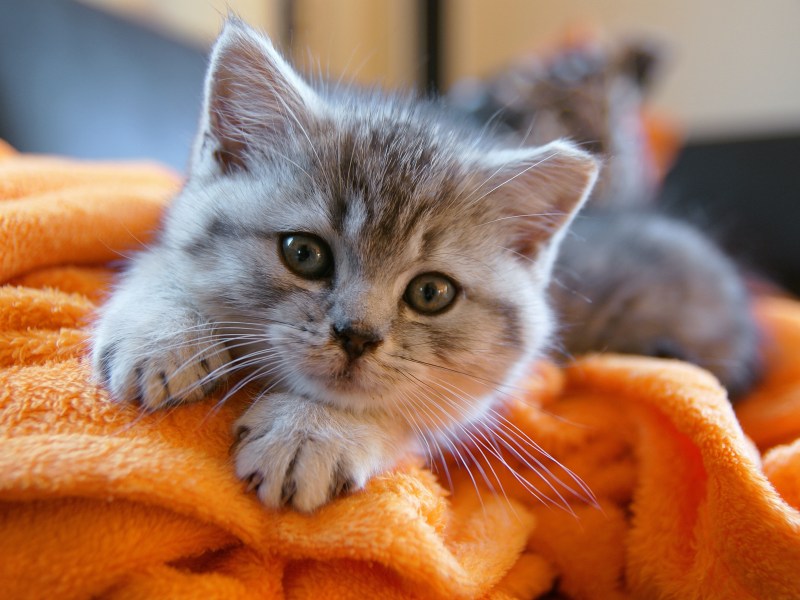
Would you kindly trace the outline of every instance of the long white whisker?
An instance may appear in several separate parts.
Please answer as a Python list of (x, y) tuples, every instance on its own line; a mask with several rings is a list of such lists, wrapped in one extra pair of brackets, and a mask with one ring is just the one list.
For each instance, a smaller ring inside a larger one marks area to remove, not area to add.
[[(428, 414), (438, 421), (441, 426), (439, 433), (444, 436), (455, 448), (455, 445), (450, 437), (450, 431), (452, 424), (447, 424), (440, 415), (436, 415), (432, 409), (435, 408), (422, 400), (421, 404)], [(468, 454), (471, 459), (473, 465), (478, 468), (480, 474), (486, 485), (493, 494), (497, 494), (495, 488), (483, 467), (467, 445), (462, 445), (463, 450)], [(496, 479), (502, 490), (502, 485), (488, 459), (487, 464), (492, 471)], [(457, 426), (461, 427), (464, 433), (469, 437), (469, 432), (461, 426), (458, 421), (453, 421)], [(461, 457), (465, 467), (472, 478), (469, 465)], [(472, 479), (475, 486), (476, 493), (480, 498), (480, 492), (476, 482)], [(481, 449), (477, 446), (476, 450), (486, 459)], [(422, 384), (415, 376), (408, 375), (420, 384)], [(447, 415), (450, 419), (451, 421), (451, 415)], [(482, 499), (481, 504), (483, 505)]]
[[(542, 502), (546, 502), (547, 498), (530, 482), (523, 478), (505, 459), (493, 443), (486, 436), (482, 429), (478, 428), (471, 430), (462, 425), (459, 425), (463, 432), (477, 444), (483, 447), (503, 465), (515, 479), (519, 482), (533, 495)], [(457, 409), (461, 408), (454, 401), (443, 394), (439, 396), (445, 401), (449, 403)], [(573, 512), (565, 500), (562, 506), (569, 512)], [(506, 500), (510, 503), (501, 482), (498, 478), (501, 489), (506, 496)], [(446, 389), (444, 386), (432, 380), (434, 384)], [(475, 434), (479, 434), (483, 439), (483, 441), (477, 438)], [(486, 460), (490, 467), (494, 471), (490, 461)], [(461, 389), (461, 394), (466, 394)]]
[[(518, 452), (505, 443), (502, 444), (511, 451), (539, 477), (560, 499), (563, 507), (572, 513), (571, 507), (542, 471), (546, 473), (577, 498), (589, 503), (597, 503), (593, 495), (584, 482), (569, 469), (555, 459), (514, 425), (518, 432), (513, 432), (520, 441), (514, 440), (505, 430), (502, 423), (494, 415), (501, 416), (505, 422), (511, 423), (494, 410), (490, 408), (488, 413), (483, 417), (489, 419), (492, 425), (491, 429), (502, 436), (509, 436), (505, 438), (509, 443), (523, 451), (538, 467), (538, 469), (520, 456)], [(562, 469), (581, 489), (586, 495), (579, 492), (556, 476), (539, 460), (524, 449), (520, 443), (522, 441), (535, 449)], [(514, 470), (498, 456), (511, 471), (516, 474)], [(462, 390), (456, 388), (462, 394), (467, 394)], [(433, 383), (441, 386), (442, 384), (433, 381)], [(445, 401), (452, 401), (445, 397)]]
[[(433, 436), (434, 441), (438, 437), (442, 438), (448, 448), (455, 457), (457, 462), (463, 466), (472, 484), (484, 512), (485, 508), (478, 484), (470, 468), (470, 464), (461, 453), (458, 442), (453, 440), (447, 424), (441, 417), (433, 412), (432, 409), (425, 400), (415, 394), (419, 402), (414, 405), (419, 409), (420, 408), (426, 412), (429, 417), (440, 424), (440, 428), (438, 431), (438, 436)], [(410, 374), (404, 373), (413, 382), (417, 378)], [(417, 379), (417, 386), (424, 392), (424, 387)], [(474, 456), (472, 458), (473, 464), (475, 461)], [(452, 480), (449, 480), (450, 485), (452, 486)], [(465, 452), (468, 449), (464, 447)]]
[[(582, 494), (576, 491), (570, 486), (559, 479), (556, 480), (578, 498), (586, 502), (597, 506), (597, 500), (593, 493), (586, 483), (571, 470), (547, 452), (515, 424), (493, 409), (491, 411), (499, 421), (495, 421), (500, 425), (501, 421), (505, 426), (498, 426), (495, 430), (498, 432), (503, 432), (507, 435), (514, 435), (517, 440), (515, 444), (529, 458), (534, 461), (543, 468), (545, 468), (542, 464), (523, 447), (522, 444), (527, 445), (543, 455), (566, 473), (584, 493)], [(512, 442), (514, 438), (509, 437), (508, 440)]]
[[(436, 463), (431, 448), (431, 444), (435, 447), (447, 479), (449, 488), (452, 494), (454, 490), (452, 479), (441, 446), (435, 436), (431, 436), (418, 422), (413, 415), (414, 410), (419, 410), (419, 402), (425, 402), (415, 394), (413, 396), (408, 392), (403, 392), (403, 398), (411, 404), (408, 411), (404, 409), (401, 402), (395, 400), (395, 404), (399, 410), (406, 414), (414, 430), (426, 446), (429, 459), (429, 463), (434, 470), (436, 470)], [(408, 375), (401, 371), (396, 371), (401, 374), (408, 378)]]

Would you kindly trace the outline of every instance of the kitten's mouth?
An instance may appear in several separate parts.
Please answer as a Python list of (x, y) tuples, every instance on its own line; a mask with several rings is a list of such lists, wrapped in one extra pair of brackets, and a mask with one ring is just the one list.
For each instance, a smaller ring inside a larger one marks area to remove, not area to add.
[(367, 391), (375, 388), (374, 383), (370, 384), (371, 379), (368, 374), (368, 370), (362, 359), (347, 360), (344, 364), (335, 367), (330, 371), (324, 375), (316, 377), (320, 382), (328, 388), (337, 392), (356, 392)]
[(363, 370), (357, 365), (352, 363), (332, 373), (327, 379), (328, 385), (338, 388), (340, 387), (351, 388), (356, 387), (360, 388), (363, 377), (362, 373), (359, 372)]

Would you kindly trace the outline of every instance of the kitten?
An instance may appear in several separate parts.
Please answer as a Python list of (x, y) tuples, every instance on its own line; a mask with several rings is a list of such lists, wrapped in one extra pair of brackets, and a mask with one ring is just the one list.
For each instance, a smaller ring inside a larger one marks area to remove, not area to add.
[(760, 370), (758, 347), (758, 329), (751, 311), (747, 290), (734, 264), (702, 233), (686, 223), (656, 213), (629, 211), (589, 211), (577, 218), (562, 245), (550, 294), (563, 323), (561, 334), (564, 349), (573, 354), (595, 351), (612, 351), (686, 360), (702, 366), (716, 375), (732, 397), (740, 396), (752, 386)]
[(448, 100), (456, 108), (464, 111), (483, 123), (491, 122), (495, 129), (515, 136), (524, 143), (535, 145), (566, 137), (592, 152), (604, 157), (603, 169), (590, 199), (590, 207), (639, 207), (652, 202), (658, 182), (653, 159), (649, 154), (641, 114), (643, 100), (658, 69), (660, 51), (653, 44), (641, 42), (626, 44), (612, 50), (595, 43), (588, 42), (570, 47), (547, 59), (529, 56), (483, 81), (469, 79), (458, 82), (448, 94)]
[(213, 50), (206, 84), (204, 109), (185, 186), (168, 210), (158, 242), (137, 255), (97, 319), (92, 352), (94, 369), (118, 401), (138, 401), (149, 411), (203, 398), (231, 374), (244, 374), (229, 394), (254, 381), (263, 389), (235, 425), (235, 469), (266, 505), (311, 511), (344, 491), (362, 487), (371, 476), (393, 466), (402, 454), (438, 439), (446, 442), (490, 410), (548, 343), (554, 325), (545, 295), (559, 243), (598, 175), (595, 159), (569, 143), (557, 141), (540, 148), (507, 147), (465, 123), (451, 121), (437, 105), (363, 91), (314, 89), (289, 67), (266, 39), (237, 20), (229, 20)]

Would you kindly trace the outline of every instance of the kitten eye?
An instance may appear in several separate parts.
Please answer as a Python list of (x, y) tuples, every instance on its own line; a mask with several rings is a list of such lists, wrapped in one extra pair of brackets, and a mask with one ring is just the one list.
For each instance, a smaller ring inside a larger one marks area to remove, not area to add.
[(316, 279), (330, 276), (333, 266), (332, 254), (328, 245), (318, 237), (308, 234), (289, 234), (282, 237), (280, 241), (280, 250), (285, 263), (289, 270), (302, 277), (309, 279)]
[(413, 309), (424, 314), (433, 314), (443, 311), (454, 301), (457, 289), (456, 284), (446, 276), (436, 273), (426, 273), (417, 276), (410, 282), (405, 292), (404, 299)]

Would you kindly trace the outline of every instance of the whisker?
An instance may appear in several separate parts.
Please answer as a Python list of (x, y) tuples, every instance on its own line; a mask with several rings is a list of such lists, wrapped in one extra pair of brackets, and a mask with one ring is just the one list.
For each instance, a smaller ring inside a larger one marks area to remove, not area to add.
[[(482, 445), (496, 458), (505, 466), (515, 479), (521, 483), (535, 497), (541, 501), (546, 502), (547, 498), (541, 494), (539, 490), (530, 482), (523, 477), (504, 459), (499, 451), (496, 447), (489, 448), (486, 444), (491, 444), (491, 443), (481, 429), (476, 427), (474, 431), (480, 433), (481, 437), (485, 440), (485, 444), (478, 439), (473, 433), (462, 426), (459, 427), (476, 443)], [(567, 501), (554, 489), (553, 491), (557, 494), (562, 501), (561, 507), (567, 511), (574, 514)], [(540, 472), (535, 470), (540, 479), (552, 487), (546, 479)], [(444, 400), (449, 402), (458, 408), (451, 400), (445, 396), (441, 396)], [(444, 389), (444, 386), (437, 384), (438, 385)]]
[[(403, 412), (412, 428), (426, 446), (429, 460), (429, 464), (436, 474), (437, 470), (438, 472), (431, 448), (431, 444), (435, 447), (447, 479), (450, 492), (453, 493), (454, 489), (452, 479), (441, 446), (436, 438), (431, 436), (417, 421), (413, 415), (413, 409), (419, 409), (416, 401), (421, 400), (417, 395), (416, 399), (407, 392), (403, 392), (403, 398), (413, 405), (406, 411), (398, 400), (394, 398), (394, 403), (397, 409)], [(402, 375), (407, 375), (401, 371), (396, 370), (396, 372)]]
[(515, 436), (506, 438), (512, 442), (529, 458), (537, 463), (541, 467), (547, 469), (521, 445), (524, 444), (536, 450), (561, 469), (570, 477), (583, 493), (578, 492), (570, 486), (562, 481), (557, 479), (557, 481), (578, 498), (597, 507), (597, 501), (595, 496), (591, 490), (581, 478), (546, 451), (515, 424), (493, 409), (489, 409), (499, 420), (494, 421), (499, 425), (494, 431), (505, 433), (507, 435), (513, 434)]
[[(491, 423), (489, 430), (501, 435), (501, 443), (508, 449), (540, 478), (560, 499), (563, 507), (569, 511), (573, 512), (569, 504), (543, 473), (546, 473), (578, 499), (591, 504), (596, 504), (596, 499), (584, 482), (569, 469), (554, 458), (523, 432), (490, 406), (489, 411), (483, 418), (488, 418)], [(532, 455), (523, 447), (523, 443), (533, 448), (562, 469), (580, 488), (584, 493), (580, 492), (556, 476), (538, 459)], [(453, 388), (466, 397), (476, 402), (478, 401), (456, 386), (452, 386), (432, 381), (436, 385), (453, 392)], [(496, 417), (499, 417), (517, 430), (512, 432), (515, 437), (506, 432), (504, 423)], [(517, 472), (499, 456), (495, 455), (512, 473), (516, 479)], [(509, 444), (517, 448), (525, 454), (536, 466), (523, 458), (516, 449), (512, 448)], [(441, 396), (444, 400), (450, 402), (454, 407), (459, 408), (449, 397)], [(531, 485), (526, 479), (527, 484)]]
[[(493, 484), (492, 484), (480, 463), (472, 453), (467, 446), (462, 446), (466, 451), (481, 474), (484, 481), (489, 489), (493, 494), (497, 493)], [(487, 465), (491, 471), (502, 493), (513, 510), (513, 508), (502, 485), (502, 482), (492, 466), (491, 461), (489, 461), (478, 443), (476, 449), (484, 459)], [(463, 434), (472, 439), (477, 443), (479, 441), (474, 439), (470, 431), (463, 426), (460, 422), (454, 420), (454, 424), (461, 430)], [(437, 420), (442, 426), (441, 433), (446, 433), (452, 426), (448, 426), (440, 416)], [(433, 414), (433, 407), (430, 407), (429, 414)], [(428, 404), (423, 402), (423, 406), (428, 408)], [(410, 376), (420, 382), (416, 377)], [(444, 396), (443, 399), (447, 400)], [(476, 487), (476, 492), (478, 492)]]
[[(468, 476), (472, 483), (482, 508), (485, 513), (485, 507), (477, 481), (473, 475), (469, 464), (460, 452), (458, 446), (450, 436), (447, 425), (438, 415), (434, 414), (426, 402), (418, 397), (420, 401), (416, 406), (425, 410), (428, 415), (439, 422), (443, 428), (438, 433), (442, 436), (448, 448), (451, 449), (451, 453), (456, 459), (457, 463), (460, 462), (465, 469)], [(403, 373), (412, 380), (416, 378), (411, 374)], [(452, 479), (450, 483), (452, 486)]]
[(528, 391), (523, 388), (505, 383), (484, 378), (455, 368), (428, 362), (394, 353), (388, 355), (392, 357), (429, 367), (461, 375), (478, 382), (489, 384), (496, 391), (503, 393), (501, 390), (505, 388), (522, 392)]
[(483, 222), (473, 226), (474, 227), (482, 227), (494, 223), (507, 220), (524, 218), (545, 217), (562, 217), (566, 214), (562, 212), (544, 212), (540, 213), (518, 214), (500, 217), (489, 221)]

